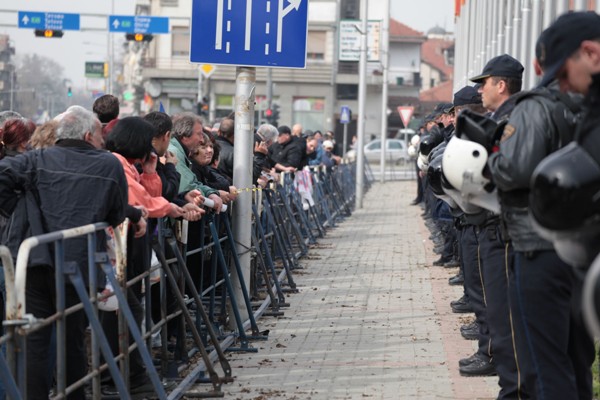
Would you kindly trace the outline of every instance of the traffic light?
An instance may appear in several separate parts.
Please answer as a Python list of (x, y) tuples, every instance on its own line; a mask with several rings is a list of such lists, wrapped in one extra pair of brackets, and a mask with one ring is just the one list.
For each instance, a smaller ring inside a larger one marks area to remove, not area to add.
[(209, 100), (207, 97), (203, 97), (201, 101), (197, 103), (197, 114), (203, 116), (208, 117), (209, 113)]
[(63, 36), (63, 31), (61, 30), (54, 30), (48, 29), (44, 30), (40, 29), (36, 29), (35, 28), (34, 33), (36, 37), (55, 38), (62, 38)]
[(270, 110), (271, 112), (271, 117), (267, 116), (268, 119), (271, 124), (275, 126), (278, 126), (278, 121), (280, 117), (279, 113), (281, 112), (279, 110), (280, 108), (278, 104), (272, 104), (272, 106)]
[(68, 97), (72, 97), (72, 90), (70, 86), (68, 87), (67, 88), (67, 95)]
[(154, 36), (150, 34), (132, 33), (127, 33), (126, 36), (126, 40), (130, 41), (143, 42), (148, 42), (152, 41), (153, 37)]

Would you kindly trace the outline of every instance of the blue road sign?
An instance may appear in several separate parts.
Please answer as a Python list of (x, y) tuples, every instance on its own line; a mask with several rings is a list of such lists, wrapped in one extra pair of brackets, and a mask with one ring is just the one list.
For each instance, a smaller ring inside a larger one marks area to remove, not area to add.
[(165, 34), (169, 33), (169, 18), (167, 17), (135, 16), (113, 15), (109, 15), (109, 31), (112, 32), (149, 34)]
[(306, 67), (306, 51), (308, 0), (217, 0), (213, 1), (193, 0), (192, 7), (190, 57), (190, 62), (201, 63), (252, 66), (302, 68)]
[(345, 124), (351, 123), (350, 122), (350, 108), (347, 106), (341, 106), (340, 117), (340, 123)]
[(38, 12), (18, 11), (18, 28), (33, 29), (70, 30), (80, 30), (80, 14), (44, 12)]

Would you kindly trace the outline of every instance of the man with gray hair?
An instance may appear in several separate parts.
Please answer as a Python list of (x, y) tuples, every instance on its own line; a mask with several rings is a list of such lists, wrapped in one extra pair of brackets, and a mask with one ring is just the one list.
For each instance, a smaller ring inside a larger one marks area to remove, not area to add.
[(169, 144), (168, 151), (172, 152), (177, 158), (176, 170), (181, 176), (179, 188), (180, 195), (195, 189), (200, 190), (203, 196), (213, 200), (215, 204), (214, 208), (216, 212), (220, 212), (222, 205), (222, 200), (219, 196), (218, 191), (200, 182), (192, 170), (191, 165), (190, 155), (204, 140), (202, 121), (197, 115), (190, 113), (183, 113), (174, 116), (173, 120), (172, 137)]
[[(7, 218), (14, 214), (14, 221), (20, 221), (11, 227), (6, 243), (15, 258), (20, 242), (29, 237), (104, 221), (115, 227), (125, 219), (128, 200), (128, 186), (121, 163), (111, 154), (101, 149), (102, 139), (100, 122), (90, 111), (74, 110), (65, 114), (58, 125), (56, 145), (45, 149), (30, 151), (17, 156), (0, 160), (0, 213)], [(60, 267), (54, 263), (51, 246), (41, 245), (32, 250), (27, 270), (26, 293), (27, 311), (37, 318), (47, 318), (56, 312), (55, 268)], [(48, 398), (49, 390), (47, 372), (51, 367), (48, 356), (52, 326), (47, 326), (28, 335), (27, 344), (27, 384), (28, 398)], [(87, 357), (85, 343), (85, 330), (87, 323), (84, 311), (77, 311), (66, 319), (67, 362), (66, 383), (70, 385), (85, 376), (87, 369)], [(74, 263), (78, 268), (76, 274), (89, 283), (87, 240), (83, 237), (64, 241), (64, 263)], [(67, 283), (64, 288), (66, 309), (80, 302), (74, 287), (66, 276)], [(105, 251), (105, 239), (100, 231), (96, 251)], [(72, 393), (73, 398), (85, 398), (84, 389), (80, 388)], [(103, 276), (97, 276), (97, 282), (103, 282)], [(90, 291), (99, 289), (90, 287)]]
[(264, 124), (259, 126), (255, 135), (254, 136), (254, 146), (253, 169), (253, 182), (261, 184), (265, 182), (259, 181), (264, 172), (266, 173), (270, 171), (271, 167), (271, 163), (268, 157), (268, 148), (276, 141), (279, 134), (278, 129), (274, 126), (270, 124)]

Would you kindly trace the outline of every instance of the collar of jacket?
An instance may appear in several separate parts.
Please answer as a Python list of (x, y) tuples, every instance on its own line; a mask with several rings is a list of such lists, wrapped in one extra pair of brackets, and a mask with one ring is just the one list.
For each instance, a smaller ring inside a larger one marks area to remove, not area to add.
[(170, 143), (180, 151), (183, 156), (187, 167), (189, 168), (192, 164), (188, 156), (189, 153), (186, 147), (177, 138), (173, 137)]
[(77, 139), (59, 139), (55, 144), (56, 146), (61, 147), (75, 147), (87, 149), (96, 149), (93, 145), (86, 141)]

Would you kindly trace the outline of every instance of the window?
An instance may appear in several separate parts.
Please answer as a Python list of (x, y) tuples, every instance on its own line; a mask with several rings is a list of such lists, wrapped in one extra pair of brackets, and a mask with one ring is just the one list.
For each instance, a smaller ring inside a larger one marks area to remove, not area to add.
[(402, 150), (403, 148), (402, 143), (399, 141), (389, 140), (386, 142), (388, 145), (388, 149), (393, 150)]
[(357, 100), (358, 98), (358, 85), (352, 84), (338, 84), (337, 89), (337, 99), (342, 100)]
[(171, 32), (172, 42), (172, 56), (189, 56), (190, 38), (190, 31), (188, 27), (173, 27)]
[(367, 146), (367, 149), (370, 151), (377, 151), (381, 149), (381, 141), (377, 140), (372, 142)]
[(300, 97), (293, 97), (293, 124), (300, 123), (304, 129), (317, 130), (323, 130), (325, 126), (325, 98)]
[(324, 60), (325, 51), (326, 35), (326, 31), (309, 31), (307, 37), (307, 59), (312, 60)]

